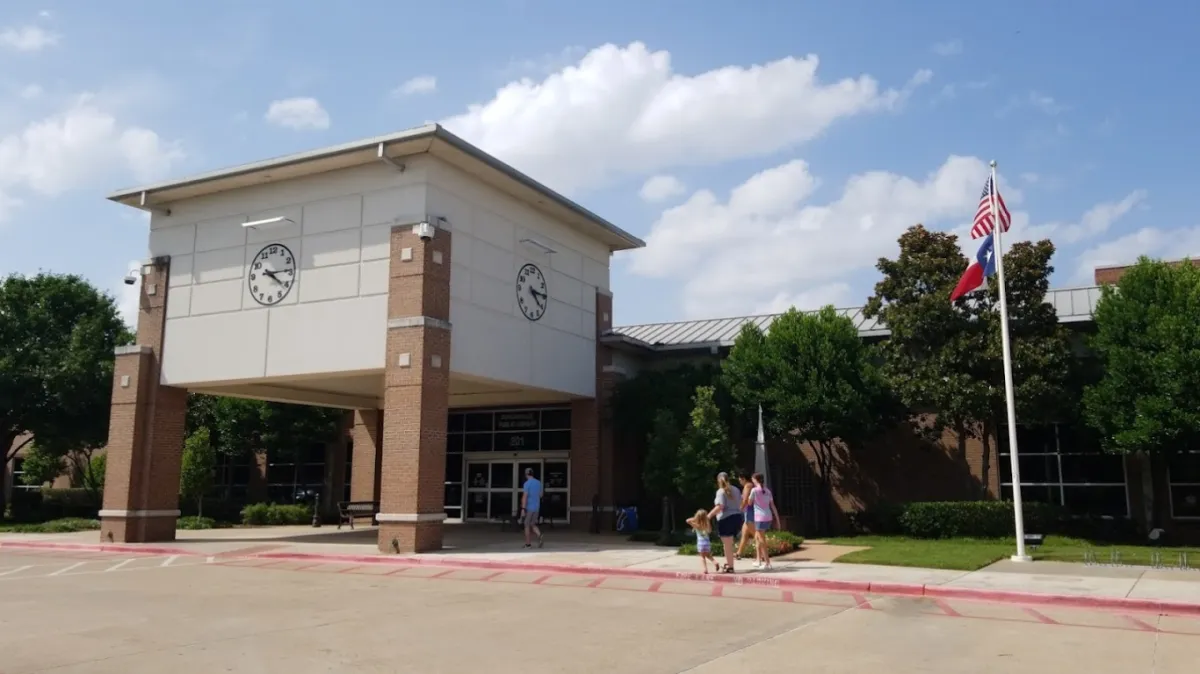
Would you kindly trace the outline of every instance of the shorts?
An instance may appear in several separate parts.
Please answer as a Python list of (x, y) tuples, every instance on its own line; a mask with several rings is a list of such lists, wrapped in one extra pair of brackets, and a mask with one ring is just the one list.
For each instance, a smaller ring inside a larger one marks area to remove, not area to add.
[(741, 529), (745, 520), (741, 512), (724, 518), (719, 518), (717, 522), (717, 530), (719, 538), (731, 538), (737, 535)]
[(700, 554), (711, 554), (711, 542), (708, 540), (704, 540), (702, 541), (698, 541), (697, 546), (697, 552)]
[(753, 523), (753, 506), (749, 506), (743, 510), (744, 523), (749, 524)]
[(761, 532), (765, 532), (771, 529), (772, 521), (757, 521), (754, 523), (757, 531)]
[(527, 528), (536, 526), (538, 521), (538, 511), (528, 511), (527, 509), (522, 519), (522, 525)]

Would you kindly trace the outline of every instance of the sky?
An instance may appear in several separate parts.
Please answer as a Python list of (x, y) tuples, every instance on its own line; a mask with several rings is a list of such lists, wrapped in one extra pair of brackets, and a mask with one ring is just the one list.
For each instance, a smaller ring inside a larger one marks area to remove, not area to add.
[(143, 213), (104, 200), (116, 189), (411, 128), (434, 120), (648, 242), (645, 249), (615, 254), (611, 271), (616, 325), (863, 304), (877, 279), (876, 260), (897, 253), (896, 237), (914, 223), (957, 233), (971, 256), (978, 245), (965, 236), (992, 159), (998, 162), (1000, 189), (1013, 214), (1011, 241), (1048, 238), (1056, 244), (1054, 287), (1090, 286), (1094, 266), (1131, 262), (1142, 254), (1169, 259), (1200, 255), (1200, 224), (1191, 195), (1198, 176), (1189, 161), (1200, 153), (1198, 78), (1200, 3), (1073, 0), (994, 3), (882, 0), (808, 2), (466, 0), (319, 2), (312, 0), (184, 3), (5, 0), (0, 6), (0, 273), (77, 272), (116, 297), (126, 313), (135, 305), (121, 278), (146, 252), (148, 221)]

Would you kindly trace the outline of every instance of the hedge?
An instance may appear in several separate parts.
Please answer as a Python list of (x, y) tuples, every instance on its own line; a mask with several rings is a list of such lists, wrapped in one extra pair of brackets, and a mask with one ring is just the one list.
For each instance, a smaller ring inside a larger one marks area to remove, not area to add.
[(304, 505), (288, 505), (259, 503), (246, 506), (242, 511), (242, 520), (243, 524), (255, 526), (272, 525), (291, 525), (310, 524), (312, 520), (312, 511), (310, 506)]
[(214, 519), (206, 517), (192, 516), (183, 516), (178, 519), (176, 528), (180, 530), (204, 530), (216, 528), (216, 523)]
[[(931, 539), (948, 538), (1004, 538), (1016, 535), (1012, 501), (964, 501), (960, 502), (917, 502), (906, 504), (880, 504), (868, 510), (852, 514), (852, 520), (859, 533), (886, 535), (903, 535), (915, 538)], [(1132, 523), (1127, 520), (1072, 516), (1057, 506), (1036, 502), (1023, 503), (1025, 531), (1031, 533), (1064, 535), (1088, 538), (1117, 540), (1127, 538), (1134, 533)]]

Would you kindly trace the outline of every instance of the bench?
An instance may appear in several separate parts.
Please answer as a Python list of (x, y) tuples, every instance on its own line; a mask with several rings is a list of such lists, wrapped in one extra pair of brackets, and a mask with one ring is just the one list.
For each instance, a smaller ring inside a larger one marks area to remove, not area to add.
[(379, 503), (375, 501), (342, 501), (337, 504), (339, 514), (338, 529), (341, 529), (343, 524), (349, 524), (350, 528), (354, 530), (354, 518), (369, 517), (374, 523), (374, 517), (379, 511)]

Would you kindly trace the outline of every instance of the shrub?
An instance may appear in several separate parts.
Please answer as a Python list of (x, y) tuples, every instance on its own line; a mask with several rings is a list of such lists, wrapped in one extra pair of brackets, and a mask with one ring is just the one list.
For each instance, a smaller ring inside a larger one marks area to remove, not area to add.
[(246, 506), (242, 511), (242, 520), (243, 524), (255, 526), (271, 525), (273, 526), (307, 524), (312, 521), (312, 511), (309, 505), (294, 505), (258, 503)]
[(38, 519), (45, 521), (67, 518), (79, 518), (94, 519), (98, 513), (97, 495), (85, 488), (71, 488), (63, 489), (43, 488), (41, 492), (41, 503), (37, 510)]
[[(1004, 501), (968, 501), (964, 502), (925, 502), (911, 503), (904, 507), (899, 519), (903, 533), (911, 537), (929, 539), (967, 537), (978, 538), (1001, 538), (1016, 535), (1012, 503)], [(1046, 534), (1059, 532), (1062, 528), (1062, 518), (1058, 508), (1040, 503), (1027, 503), (1023, 505), (1026, 531)]]
[(879, 503), (867, 509), (853, 512), (849, 515), (854, 531), (859, 534), (892, 535), (902, 534), (904, 530), (900, 520), (905, 509), (904, 505), (889, 503)]
[[(769, 555), (773, 557), (793, 552), (801, 547), (804, 538), (787, 531), (774, 530), (766, 532), (766, 537)], [(680, 546), (678, 555), (696, 555), (697, 551), (694, 537), (691, 533), (690, 541)], [(723, 543), (714, 537), (711, 543), (712, 553), (715, 558), (724, 556)], [(745, 555), (752, 557), (756, 555), (756, 543), (752, 538), (745, 548)]]
[(15, 533), (69, 533), (100, 529), (100, 522), (94, 519), (74, 518), (65, 518), (37, 523), (26, 523), (10, 525), (0, 527), (0, 531)]
[(195, 516), (184, 516), (177, 519), (177, 529), (182, 530), (202, 530), (211, 529), (216, 527), (216, 522), (212, 518)]

